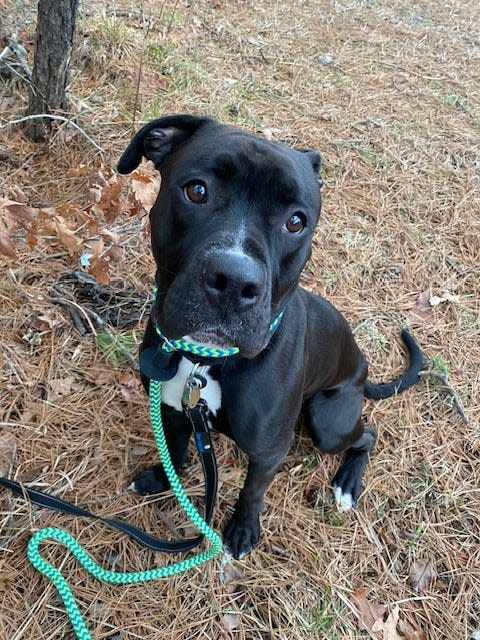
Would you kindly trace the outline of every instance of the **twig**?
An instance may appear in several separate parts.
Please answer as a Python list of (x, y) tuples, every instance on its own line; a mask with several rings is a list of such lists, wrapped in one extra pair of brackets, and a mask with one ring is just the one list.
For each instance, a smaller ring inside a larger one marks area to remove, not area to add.
[(461, 416), (465, 424), (468, 424), (468, 418), (466, 414), (462, 403), (458, 395), (449, 381), (447, 374), (435, 371), (420, 371), (418, 376), (425, 377), (432, 377), (437, 379), (441, 381), (448, 391), (449, 395), (451, 396), (457, 409)]
[(11, 125), (17, 124), (33, 119), (43, 118), (47, 118), (55, 120), (59, 120), (72, 125), (76, 129), (98, 150), (104, 154), (104, 149), (99, 146), (93, 139), (89, 137), (87, 133), (82, 129), (74, 122), (70, 119), (62, 116), (47, 114), (36, 114), (23, 117), (19, 119), (10, 121), (3, 125), (0, 125), (0, 129), (3, 129)]
[(52, 302), (67, 307), (67, 308), (71, 314), (72, 319), (77, 329), (83, 335), (85, 332), (85, 328), (77, 312), (83, 314), (90, 328), (90, 330), (95, 336), (96, 334), (95, 328), (92, 323), (86, 309), (77, 303), (67, 299), (60, 296), (50, 296), (46, 298)]
[[(97, 335), (95, 329), (92, 324), (91, 320), (93, 320), (103, 332), (107, 334), (112, 341), (125, 358), (130, 364), (134, 370), (139, 370), (138, 362), (135, 358), (116, 337), (106, 322), (94, 311), (62, 297), (48, 296), (47, 299), (52, 302), (68, 308), (72, 316), (72, 319), (76, 327), (75, 317), (81, 323), (78, 314), (72, 315), (72, 309), (73, 309), (82, 313), (87, 320), (91, 330), (94, 335)], [(77, 328), (82, 335), (82, 331), (78, 326)]]

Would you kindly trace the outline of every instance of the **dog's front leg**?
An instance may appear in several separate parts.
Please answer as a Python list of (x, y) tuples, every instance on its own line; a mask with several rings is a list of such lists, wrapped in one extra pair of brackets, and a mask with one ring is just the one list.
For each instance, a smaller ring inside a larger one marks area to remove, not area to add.
[(265, 492), (275, 475), (287, 452), (282, 455), (277, 455), (273, 458), (260, 457), (250, 458), (249, 461), (247, 474), (243, 489), (241, 491), (232, 517), (224, 530), (224, 542), (235, 558), (239, 559), (243, 557), (255, 548), (260, 536), (260, 526), (259, 517), (264, 508), (264, 498)]

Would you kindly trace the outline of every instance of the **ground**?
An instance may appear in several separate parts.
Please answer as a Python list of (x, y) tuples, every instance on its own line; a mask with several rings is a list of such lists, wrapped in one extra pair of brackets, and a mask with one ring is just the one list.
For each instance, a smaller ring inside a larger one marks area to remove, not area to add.
[[(480, 630), (480, 435), (479, 431), (480, 93), (479, 5), (476, 0), (439, 3), (428, 0), (205, 1), (81, 2), (70, 84), (71, 109), (79, 129), (59, 121), (47, 142), (31, 144), (13, 121), (23, 116), (27, 100), (26, 83), (0, 66), (0, 196), (34, 211), (44, 208), (58, 217), (36, 246), (24, 227), (14, 227), (10, 214), (28, 211), (11, 205), (0, 211), (17, 253), (2, 258), (0, 290), (2, 336), (0, 472), (106, 515), (125, 518), (160, 535), (190, 531), (171, 497), (140, 498), (127, 491), (132, 474), (156, 458), (143, 391), (129, 362), (110, 353), (90, 329), (106, 334), (90, 315), (83, 336), (78, 323), (89, 303), (74, 297), (74, 284), (58, 279), (79, 270), (79, 253), (111, 239), (123, 252), (111, 253), (110, 278), (114, 293), (127, 291), (120, 308), (137, 310), (121, 329), (113, 320), (110, 329), (130, 347), (139, 341), (146, 316), (153, 269), (144, 214), (112, 216), (109, 237), (91, 185), (117, 180), (110, 171), (139, 123), (173, 112), (205, 113), (267, 137), (319, 150), (323, 157), (324, 209), (302, 285), (327, 297), (345, 314), (370, 362), (370, 376), (377, 381), (393, 378), (406, 364), (398, 333), (408, 325), (429, 359), (421, 383), (400, 397), (364, 405), (365, 420), (379, 431), (379, 439), (366, 472), (364, 494), (356, 511), (340, 514), (333, 505), (329, 480), (340, 462), (314, 451), (302, 431), (267, 495), (260, 546), (247, 558), (221, 569), (220, 560), (166, 581), (126, 587), (107, 586), (90, 577), (54, 542), (44, 550), (63, 570), (96, 639), (171, 638), (305, 639), (464, 640)], [(57, 640), (74, 637), (55, 589), (29, 565), (24, 552), (30, 535), (42, 526), (59, 525), (72, 532), (102, 565), (119, 570), (139, 570), (173, 561), (143, 549), (102, 525), (36, 509), (2, 492), (0, 519), (0, 637), (12, 640)], [(220, 469), (219, 498), (213, 525), (220, 531), (231, 513), (245, 469), (245, 459), (229, 442), (219, 437), (214, 439)], [(2, 36), (16, 33), (32, 65), (36, 2), (0, 0)], [(200, 465), (195, 458), (182, 477), (191, 497), (202, 497)], [(77, 301), (76, 324), (61, 297)]]

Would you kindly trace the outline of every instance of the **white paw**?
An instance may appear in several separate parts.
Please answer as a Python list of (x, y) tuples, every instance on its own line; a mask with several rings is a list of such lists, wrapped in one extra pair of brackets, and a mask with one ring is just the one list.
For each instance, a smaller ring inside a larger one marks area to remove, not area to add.
[(341, 487), (337, 486), (334, 486), (334, 495), (335, 501), (340, 512), (344, 512), (349, 510), (353, 508), (353, 501), (351, 493), (343, 493)]

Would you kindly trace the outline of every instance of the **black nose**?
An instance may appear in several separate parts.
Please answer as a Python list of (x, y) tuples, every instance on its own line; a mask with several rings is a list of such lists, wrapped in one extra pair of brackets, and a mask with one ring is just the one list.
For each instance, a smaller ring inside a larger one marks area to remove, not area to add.
[(237, 312), (242, 311), (253, 305), (262, 297), (265, 288), (266, 278), (263, 266), (246, 254), (233, 252), (215, 253), (208, 258), (204, 265), (203, 276), (203, 283), (209, 300), (224, 311), (230, 309)]

